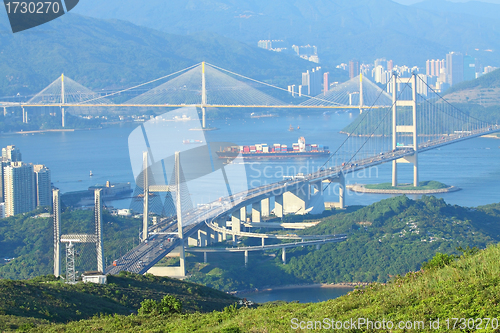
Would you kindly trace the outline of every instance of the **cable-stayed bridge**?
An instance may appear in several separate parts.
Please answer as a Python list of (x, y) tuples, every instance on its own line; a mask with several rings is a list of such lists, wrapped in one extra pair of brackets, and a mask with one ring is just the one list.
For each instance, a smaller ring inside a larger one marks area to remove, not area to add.
[[(333, 182), (339, 183), (339, 207), (344, 208), (345, 174), (354, 172), (388, 162), (393, 165), (392, 183), (395, 187), (398, 182), (398, 163), (413, 163), (413, 182), (416, 187), (419, 182), (418, 158), (419, 153), (456, 142), (499, 131), (499, 127), (480, 120), (458, 109), (440, 97), (416, 75), (406, 78), (393, 76), (385, 90), (359, 76), (319, 96), (296, 96), (293, 92), (248, 78), (212, 65), (202, 63), (160, 79), (107, 95), (101, 96), (63, 76), (26, 103), (17, 105), (25, 110), (31, 107), (60, 107), (64, 118), (64, 108), (70, 108), (98, 112), (100, 108), (148, 107), (201, 109), (200, 129), (205, 128), (205, 112), (207, 108), (233, 108), (362, 109), (361, 115), (345, 129), (345, 141), (330, 156), (321, 169), (304, 175), (294, 175), (289, 179), (243, 191), (228, 191), (218, 200), (196, 209), (186, 203), (186, 180), (182, 175), (181, 160), (188, 154), (182, 150), (172, 166), (173, 177), (167, 183), (168, 166), (173, 164), (173, 152), (164, 156), (145, 156), (142, 172), (136, 183), (140, 188), (135, 194), (137, 199), (143, 201), (143, 243), (118, 260), (118, 266), (107, 267), (110, 273), (126, 270), (142, 273), (149, 271), (162, 258), (176, 247), (180, 248), (181, 266), (171, 271), (171, 275), (184, 275), (184, 249), (186, 241), (193, 245), (204, 246), (226, 240), (229, 233), (235, 241), (238, 237), (254, 237), (263, 239), (262, 250), (266, 249), (264, 239), (274, 237), (269, 234), (250, 235), (242, 229), (249, 214), (253, 224), (258, 224), (266, 216), (282, 217), (286, 214), (303, 214), (324, 209), (323, 188)], [(151, 202), (158, 193), (168, 193), (159, 203), (164, 206), (165, 218), (152, 226), (149, 215)], [(110, 102), (114, 95), (122, 94), (163, 80), (167, 80), (152, 89), (137, 95), (122, 104)], [(209, 155), (214, 170), (215, 151), (204, 132), (200, 131), (201, 138), (206, 142), (197, 156)], [(166, 142), (144, 137), (147, 143), (141, 151), (156, 152), (155, 142)], [(345, 240), (345, 236), (330, 235), (327, 239), (316, 236), (317, 241), (332, 242)], [(296, 98), (301, 103), (291, 104), (282, 101)], [(303, 240), (304, 236), (293, 235), (287, 238)], [(271, 89), (277, 89), (277, 93), (265, 93)], [(141, 129), (146, 137), (146, 125)], [(270, 205), (272, 197), (274, 202), (274, 209)], [(247, 208), (251, 206), (251, 213), (247, 214)], [(307, 245), (297, 241), (298, 246)], [(224, 174), (226, 185), (228, 176)]]
[[(62, 75), (40, 92), (24, 103), (0, 103), (0, 107), (22, 107), (23, 121), (28, 122), (29, 108), (54, 107), (61, 109), (63, 128), (65, 124), (65, 113), (70, 111), (77, 115), (95, 115), (112, 111), (119, 112), (129, 108), (160, 108), (197, 107), (202, 110), (202, 123), (205, 128), (205, 113), (207, 108), (246, 108), (259, 109), (265, 108), (286, 109), (356, 109), (385, 107), (391, 104), (387, 94), (380, 97), (381, 89), (370, 81), (359, 76), (335, 88), (326, 94), (315, 96), (300, 94), (226, 70), (220, 67), (203, 62), (163, 77), (128, 88), (102, 95), (87, 88), (66, 76)], [(122, 103), (114, 103), (111, 99), (122, 96), (137, 95)], [(156, 84), (154, 88), (146, 89)], [(140, 94), (144, 89), (148, 90)]]

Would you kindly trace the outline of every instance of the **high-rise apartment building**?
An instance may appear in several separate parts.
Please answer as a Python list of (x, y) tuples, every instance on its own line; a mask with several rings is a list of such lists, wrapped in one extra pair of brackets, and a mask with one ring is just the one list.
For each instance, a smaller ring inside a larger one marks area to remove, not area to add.
[(20, 150), (13, 145), (10, 145), (2, 149), (2, 160), (6, 162), (17, 162), (22, 161), (22, 156)]
[(463, 73), (463, 77), (464, 81), (474, 80), (476, 77), (476, 59), (473, 57), (469, 55), (465, 55), (463, 58), (463, 64), (464, 68)]
[(323, 92), (325, 96), (329, 89), (329, 72), (327, 72), (323, 74)]
[(4, 185), (4, 167), (5, 167), (11, 163), (0, 160), (0, 203), (3, 203), (4, 201), (5, 192)]
[[(320, 94), (322, 89), (322, 81), (323, 75), (321, 67), (317, 67), (309, 71), (309, 69), (306, 73), (302, 73), (302, 87), (307, 87), (307, 95), (312, 96), (316, 96)], [(305, 93), (305, 91), (301, 91), (301, 95)]]
[(463, 81), (464, 79), (464, 56), (460, 53), (455, 52), (451, 52), (446, 55), (446, 68), (447, 82), (452, 86)]
[(394, 67), (393, 60), (388, 60), (387, 63), (387, 70), (388, 72), (392, 72)]
[(32, 165), (19, 162), (12, 162), (4, 168), (5, 207), (6, 217), (7, 217), (22, 213), (29, 212), (36, 208), (36, 202), (35, 177)]
[(43, 165), (34, 165), (33, 168), (35, 174), (36, 206), (52, 206), (52, 197), (51, 174), (50, 169)]
[(270, 40), (259, 40), (258, 43), (258, 47), (261, 48), (270, 50), (272, 47), (272, 41)]
[(437, 59), (439, 60), (427, 60), (426, 63), (426, 75), (429, 76), (434, 77), (438, 77), (440, 74), (441, 68), (445, 68), (445, 60), (441, 60)]
[(360, 68), (359, 61), (355, 60), (351, 60), (349, 63), (349, 73), (350, 79), (351, 79), (359, 75), (360, 73)]
[(374, 63), (374, 67), (383, 66), (381, 67), (385, 70), (387, 70), (387, 60), (384, 58), (380, 58), (382, 59), (376, 59)]
[(5, 215), (5, 203), (1, 202), (3, 203), (0, 203), (0, 219), (7, 217)]

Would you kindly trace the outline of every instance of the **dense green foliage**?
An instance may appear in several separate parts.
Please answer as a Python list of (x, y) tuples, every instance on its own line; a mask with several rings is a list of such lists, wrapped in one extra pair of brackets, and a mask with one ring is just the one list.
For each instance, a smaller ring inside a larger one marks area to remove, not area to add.
[[(53, 273), (53, 220), (49, 218), (40, 218), (36, 216), (46, 210), (40, 209), (31, 213), (22, 214), (0, 220), (0, 258), (16, 258), (0, 267), (0, 278), (24, 279)], [(124, 254), (133, 247), (137, 234), (141, 222), (135, 219), (111, 216), (104, 210), (103, 219), (104, 255), (107, 263)], [(93, 211), (89, 210), (75, 210), (62, 213), (61, 233), (93, 233)], [(76, 262), (78, 271), (96, 270), (95, 246), (89, 245), (77, 245), (77, 251), (81, 253)]]
[(145, 299), (142, 303), (141, 301), (141, 306), (138, 311), (138, 314), (143, 315), (163, 315), (175, 313), (182, 313), (182, 304), (179, 300), (174, 297), (170, 295), (165, 295), (160, 301), (156, 301), (152, 299)]
[[(450, 261), (441, 268), (410, 272), (403, 277), (397, 276), (385, 285), (376, 283), (358, 289), (344, 296), (326, 302), (305, 304), (280, 302), (266, 304), (255, 309), (246, 308), (226, 307), (223, 311), (204, 314), (197, 313), (151, 316), (121, 315), (95, 317), (89, 320), (34, 328), (32, 332), (79, 332), (93, 330), (108, 332), (265, 332), (311, 331), (313, 330), (294, 330), (292, 319), (297, 318), (297, 323), (304, 322), (303, 327), (311, 324), (314, 329), (315, 321), (325, 324), (324, 317), (343, 322), (352, 320), (356, 322), (361, 318), (372, 321), (392, 321), (395, 327), (402, 321), (404, 326), (408, 320), (414, 325), (424, 322), (423, 329), (405, 331), (431, 332), (474, 331), (474, 329), (458, 330), (462, 322), (458, 321), (453, 331), (454, 319), (446, 322), (446, 318), (498, 318), (500, 314), (500, 268), (497, 261), (500, 256), (500, 246), (493, 246), (474, 255), (464, 255), (456, 261)], [(355, 332), (394, 332), (394, 329), (369, 329), (357, 326), (358, 329), (344, 330)], [(491, 320), (486, 330), (486, 319), (481, 324), (484, 332), (494, 332)], [(430, 327), (430, 321), (435, 322), (439, 319), (440, 325), (435, 329)], [(327, 331), (329, 326), (320, 326)]]
[[(297, 233), (318, 234), (335, 234), (346, 233), (349, 237), (347, 242), (324, 244), (317, 250), (313, 247), (287, 249), (287, 265), (282, 265), (280, 251), (270, 251), (265, 254), (251, 253), (249, 268), (244, 267), (243, 254), (232, 254), (219, 260), (208, 257), (208, 264), (195, 264), (191, 258), (188, 267), (193, 274), (190, 280), (223, 290), (258, 288), (273, 285), (280, 285), (300, 283), (387, 282), (391, 277), (414, 270), (418, 270), (423, 262), (433, 257), (436, 252), (457, 254), (457, 247), (476, 246), (480, 248), (500, 241), (500, 204), (484, 206), (472, 209), (446, 204), (444, 200), (426, 196), (419, 200), (412, 200), (404, 196), (384, 200), (352, 212), (338, 214), (325, 218), (316, 226)], [(196, 257), (197, 262), (203, 262), (203, 257)]]
[[(20, 281), (6, 280), (0, 280), (0, 331), (12, 329), (33, 324), (53, 322), (64, 322), (89, 318), (95, 315), (104, 314), (118, 314), (127, 315), (134, 312), (155, 314), (180, 313), (184, 307), (187, 312), (220, 310), (226, 306), (235, 302), (236, 298), (227, 294), (195, 284), (167, 278), (155, 277), (150, 274), (140, 275), (123, 272), (117, 276), (108, 276), (108, 284), (102, 285), (78, 283), (74, 285), (65, 284), (59, 281), (53, 276), (44, 276), (31, 280)], [(145, 304), (152, 305), (147, 312)]]
[(400, 184), (396, 187), (392, 187), (392, 183), (370, 184), (364, 185), (365, 188), (369, 189), (392, 190), (390, 189), (405, 190), (428, 190), (443, 189), (449, 187), (449, 186), (440, 182), (436, 181), (420, 181), (418, 187), (415, 187), (411, 184)]

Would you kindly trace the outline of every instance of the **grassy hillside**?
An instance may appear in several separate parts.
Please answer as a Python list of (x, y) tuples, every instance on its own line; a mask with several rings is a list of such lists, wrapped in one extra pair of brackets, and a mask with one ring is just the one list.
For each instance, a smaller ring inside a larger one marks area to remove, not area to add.
[(500, 70), (496, 70), (492, 72), (484, 75), (474, 80), (461, 82), (453, 86), (453, 87), (446, 91), (446, 95), (453, 93), (457, 91), (476, 88), (495, 88), (500, 87)]
[[(391, 321), (394, 329), (403, 321), (403, 327), (410, 321), (413, 328), (423, 323), (423, 329), (405, 331), (432, 332), (459, 331), (459, 327), (464, 327), (463, 331), (473, 332), (477, 324), (485, 332), (493, 332), (492, 324), (498, 327), (498, 321), (479, 321), (478, 318), (498, 318), (500, 314), (500, 269), (498, 265), (500, 246), (494, 246), (475, 254), (465, 254), (457, 260), (447, 255), (437, 255), (424, 270), (408, 273), (404, 277), (398, 276), (386, 285), (372, 284), (341, 297), (327, 302), (306, 304), (290, 303), (270, 303), (256, 309), (228, 307), (224, 311), (205, 314), (198, 313), (151, 316), (141, 315), (95, 317), (89, 320), (35, 328), (32, 332), (82, 332), (90, 329), (111, 332), (161, 332), (270, 332), (311, 331), (306, 329), (299, 329), (302, 321), (302, 328), (319, 329), (329, 330), (332, 322), (352, 321), (358, 323), (360, 318), (374, 322)], [(386, 328), (381, 330), (366, 328), (366, 324), (346, 331), (379, 332), (392, 332), (396, 330)], [(447, 323), (446, 318), (473, 318), (475, 324), (466, 328), (469, 323), (451, 319)]]
[(458, 106), (461, 110), (464, 104), (470, 108), (475, 107), (473, 111), (480, 112), (482, 111), (486, 113), (487, 109), (485, 108), (493, 107), (497, 114), (499, 113), (500, 98), (498, 97), (500, 89), (500, 70), (496, 70), (471, 81), (465, 81), (455, 85), (445, 92), (444, 98), (454, 104), (459, 104)]
[[(423, 262), (433, 257), (436, 252), (457, 253), (456, 247), (476, 246), (482, 248), (500, 241), (500, 204), (479, 207), (472, 209), (447, 204), (441, 199), (423, 196), (421, 200), (412, 200), (404, 196), (384, 200), (352, 212), (341, 213), (325, 218), (316, 226), (297, 233), (312, 234), (323, 234), (348, 233), (348, 242), (322, 245), (318, 251), (314, 246), (287, 250), (287, 265), (281, 264), (281, 251), (272, 251), (262, 254), (252, 253), (249, 257), (249, 266), (244, 268), (243, 255), (233, 254), (218, 258), (209, 255), (207, 264), (203, 264), (203, 256), (188, 259), (188, 267), (193, 275), (189, 280), (224, 290), (238, 290), (268, 286), (302, 283), (369, 282), (386, 282), (393, 276), (411, 271), (418, 270)], [(259, 245), (259, 241), (246, 240), (244, 244)]]
[(225, 306), (233, 304), (237, 299), (227, 294), (195, 284), (174, 279), (156, 277), (149, 274), (144, 276), (123, 272), (118, 276), (109, 276), (107, 285), (86, 284), (82, 283), (70, 285), (58, 281), (52, 276), (44, 276), (31, 280), (16, 281), (8, 280), (0, 280), (0, 331), (29, 327), (41, 323), (61, 323), (90, 318), (96, 315), (105, 314), (115, 314), (128, 315), (132, 313), (136, 313), (144, 299), (160, 300), (164, 295), (171, 295), (181, 300), (186, 312), (222, 310)]

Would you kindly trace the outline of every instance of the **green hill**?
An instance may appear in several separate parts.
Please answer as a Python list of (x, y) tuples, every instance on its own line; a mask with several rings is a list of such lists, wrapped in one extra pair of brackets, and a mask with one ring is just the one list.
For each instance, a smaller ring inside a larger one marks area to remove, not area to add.
[[(313, 247), (301, 247), (287, 250), (287, 265), (282, 265), (280, 251), (250, 255), (248, 268), (243, 266), (243, 256), (235, 254), (217, 258), (209, 256), (208, 264), (203, 264), (203, 257), (188, 258), (188, 268), (192, 274), (191, 281), (223, 290), (239, 290), (300, 283), (378, 282), (386, 282), (393, 276), (411, 271), (418, 270), (423, 262), (433, 257), (436, 252), (457, 253), (456, 247), (476, 246), (480, 248), (500, 242), (500, 204), (478, 207), (474, 209), (446, 204), (444, 200), (425, 196), (418, 200), (412, 200), (404, 196), (384, 200), (363, 208), (351, 208), (351, 212), (341, 213), (325, 218), (316, 226), (297, 233), (312, 234), (331, 234), (348, 233), (348, 241), (340, 243), (322, 245), (318, 251)], [(246, 240), (243, 244), (258, 245), (258, 241)]]
[[(330, 330), (332, 324), (357, 322), (357, 327), (341, 330), (352, 332), (395, 332), (402, 321), (402, 327), (413, 327), (404, 331), (426, 332), (475, 331), (493, 332), (497, 331), (500, 312), (500, 269), (498, 265), (500, 254), (500, 246), (493, 246), (476, 254), (464, 254), (457, 260), (450, 256), (438, 254), (424, 270), (408, 273), (404, 277), (398, 276), (385, 285), (379, 284), (371, 284), (339, 298), (320, 303), (301, 304), (297, 303), (270, 303), (254, 309), (229, 307), (220, 312), (147, 316), (148, 315), (110, 316), (98, 317), (88, 320), (35, 328), (32, 332), (79, 332), (93, 330), (112, 332), (270, 332), (312, 331), (321, 329), (325, 331)], [(359, 325), (359, 319), (373, 322), (373, 328), (366, 324)], [(382, 320), (387, 324), (381, 329), (375, 329), (378, 325), (382, 326)]]
[(31, 280), (14, 281), (10, 280), (0, 280), (0, 331), (13, 330), (19, 328), (27, 328), (35, 324), (48, 323), (62, 323), (90, 318), (102, 314), (115, 314), (128, 315), (137, 311), (141, 306), (141, 302), (145, 299), (159, 300), (166, 295), (171, 295), (181, 300), (183, 307), (187, 312), (220, 310), (229, 305), (233, 304), (237, 298), (221, 292), (195, 284), (174, 279), (156, 277), (149, 274), (144, 276), (123, 272), (117, 276), (108, 276), (108, 284), (102, 285), (80, 283), (69, 285), (56, 280), (53, 276), (44, 276)]
[[(250, 254), (249, 265), (245, 267), (242, 253), (213, 255), (208, 255), (208, 263), (203, 263), (203, 254), (190, 254), (186, 259), (190, 281), (225, 291), (239, 290), (300, 283), (369, 282), (385, 282), (395, 275), (418, 269), (423, 262), (433, 257), (436, 252), (457, 253), (456, 248), (469, 246), (482, 248), (500, 242), (500, 204), (469, 208), (446, 204), (445, 200), (424, 196), (417, 201), (403, 196), (383, 200), (366, 207), (352, 207), (347, 211), (334, 211), (334, 215), (321, 219), (321, 223), (314, 227), (300, 232), (306, 234), (321, 234), (348, 233), (348, 241), (336, 244), (325, 244), (317, 251), (313, 246), (287, 250), (287, 264), (283, 266), (279, 250)], [(27, 215), (0, 220), (0, 258), (17, 258), (0, 267), (0, 278), (24, 279), (52, 273), (52, 230), (50, 219), (34, 219)], [(141, 221), (114, 217), (104, 214), (104, 252), (108, 263), (131, 248)], [(92, 211), (75, 211), (62, 214), (66, 230), (73, 232), (85, 232), (92, 218)], [(90, 270), (94, 267), (88, 252), (82, 252), (82, 256), (78, 258), (77, 266), (79, 270)], [(242, 244), (259, 246), (260, 240), (244, 239)], [(318, 220), (315, 216), (307, 218)]]
[[(19, 93), (23, 96), (36, 94), (59, 77), (62, 73), (85, 86), (96, 91), (116, 90), (133, 86), (170, 74), (198, 63), (204, 61), (259, 80), (265, 80), (285, 87), (290, 84), (300, 84), (301, 72), (312, 68), (314, 64), (294, 56), (268, 51), (207, 32), (191, 36), (180, 36), (137, 26), (126, 21), (96, 19), (72, 14), (68, 14), (54, 21), (27, 31), (14, 34), (10, 33), (6, 14), (0, 14), (0, 44), (2, 48), (0, 55), (0, 97), (13, 96)], [(154, 88), (145, 86), (141, 89)]]
[(496, 70), (474, 80), (461, 82), (455, 85), (445, 92), (444, 98), (450, 102), (456, 104), (469, 104), (487, 107), (495, 106), (498, 114), (498, 107), (500, 104), (500, 99), (499, 95), (500, 91), (500, 70)]
[(209, 31), (254, 45), (261, 39), (285, 40), (289, 45), (317, 45), (319, 57), (324, 64), (336, 65), (354, 58), (369, 63), (381, 57), (394, 60), (396, 64), (417, 65), (424, 69), (426, 59), (441, 59), (452, 50), (470, 54), (481, 59), (485, 65), (499, 66), (498, 56), (493, 52), (483, 51), (488, 49), (499, 50), (499, 17), (487, 18), (470, 15), (477, 12), (456, 13), (449, 10), (442, 12), (401, 5), (389, 0), (360, 0), (356, 1), (342, 0), (308, 0), (299, 2), (254, 0), (249, 1), (233, 0), (210, 0), (199, 2), (171, 1), (167, 4), (160, 0), (149, 1), (145, 4), (130, 0), (88, 0), (79, 4), (75, 11), (82, 14), (96, 17), (121, 19), (171, 33), (195, 35), (201, 31)]

